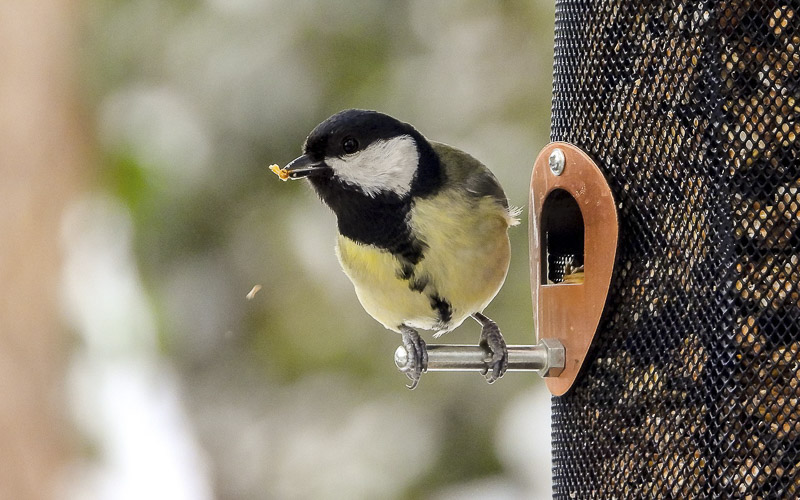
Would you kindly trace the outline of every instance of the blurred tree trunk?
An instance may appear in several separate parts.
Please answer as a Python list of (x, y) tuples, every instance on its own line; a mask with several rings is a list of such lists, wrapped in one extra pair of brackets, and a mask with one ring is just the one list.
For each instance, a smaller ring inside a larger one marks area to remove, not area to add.
[(59, 225), (63, 210), (80, 186), (81, 171), (85, 170), (86, 132), (78, 112), (76, 73), (79, 2), (64, 0), (0, 2), (0, 404), (0, 499), (19, 499), (53, 498), (70, 454), (70, 432), (65, 410), (64, 379), (68, 339), (59, 318)]

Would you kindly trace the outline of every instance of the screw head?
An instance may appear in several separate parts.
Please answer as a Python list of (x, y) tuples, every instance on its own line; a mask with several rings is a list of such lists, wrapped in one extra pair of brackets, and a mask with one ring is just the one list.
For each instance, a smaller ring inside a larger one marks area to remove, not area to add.
[(548, 163), (551, 171), (554, 175), (558, 176), (562, 174), (564, 170), (565, 162), (565, 156), (563, 151), (558, 148), (552, 149), (552, 151), (548, 159)]

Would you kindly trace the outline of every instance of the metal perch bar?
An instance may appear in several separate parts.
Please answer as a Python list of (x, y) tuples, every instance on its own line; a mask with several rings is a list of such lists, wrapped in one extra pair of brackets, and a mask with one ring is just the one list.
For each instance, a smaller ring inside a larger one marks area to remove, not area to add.
[[(537, 371), (543, 376), (556, 376), (563, 370), (565, 357), (563, 345), (556, 339), (543, 339), (538, 345), (516, 345), (507, 347), (509, 359), (508, 371)], [(490, 357), (490, 351), (478, 345), (427, 345), (428, 358), (427, 371), (477, 371), (487, 368), (486, 359)], [(400, 345), (395, 353), (395, 362), (398, 368), (404, 367), (408, 361), (409, 354), (404, 347)]]

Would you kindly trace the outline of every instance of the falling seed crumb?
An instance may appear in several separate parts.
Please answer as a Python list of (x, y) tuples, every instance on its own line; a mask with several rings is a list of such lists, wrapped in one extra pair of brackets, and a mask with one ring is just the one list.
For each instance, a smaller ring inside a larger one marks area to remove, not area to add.
[(259, 291), (261, 290), (262, 286), (256, 283), (250, 291), (246, 296), (247, 300), (252, 300)]

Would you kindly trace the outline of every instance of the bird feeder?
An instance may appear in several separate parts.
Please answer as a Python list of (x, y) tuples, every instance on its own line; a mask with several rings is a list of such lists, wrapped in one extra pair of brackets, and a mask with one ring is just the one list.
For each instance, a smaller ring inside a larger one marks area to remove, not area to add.
[[(553, 398), (553, 475), (555, 499), (588, 498), (800, 498), (800, 140), (800, 13), (796, 2), (710, 1), (561, 1), (556, 3), (554, 72), (551, 139), (580, 149), (595, 163), (609, 186), (618, 211), (619, 231), (616, 260), (600, 324), (580, 373), (567, 393)], [(576, 252), (575, 241), (554, 250)], [(593, 276), (587, 261), (586, 286)]]

